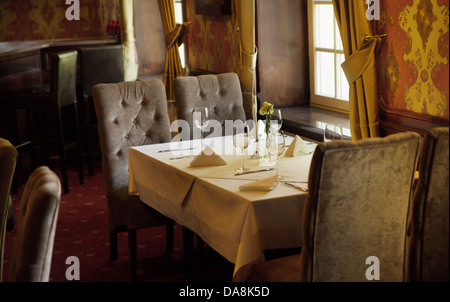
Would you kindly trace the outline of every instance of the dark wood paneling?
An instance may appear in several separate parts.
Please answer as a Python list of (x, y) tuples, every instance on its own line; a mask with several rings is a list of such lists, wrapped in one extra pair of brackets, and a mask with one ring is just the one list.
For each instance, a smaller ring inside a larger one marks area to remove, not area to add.
[(257, 43), (259, 51), (258, 56), (258, 67), (257, 71), (259, 84), (258, 88), (260, 101), (268, 101), (277, 106), (309, 105), (310, 92), (309, 75), (308, 42), (307, 1), (290, 0), (278, 1), (256, 0)]
[(382, 104), (380, 106), (380, 133), (382, 137), (392, 134), (408, 131), (416, 132), (424, 136), (427, 130), (437, 127), (449, 126), (449, 121), (448, 119), (427, 115), (415, 113), (410, 111), (392, 108), (388, 108)]
[(158, 1), (138, 0), (133, 0), (136, 44), (139, 68), (138, 71), (138, 76), (142, 77), (164, 73), (166, 45), (165, 44), (165, 36), (159, 8)]

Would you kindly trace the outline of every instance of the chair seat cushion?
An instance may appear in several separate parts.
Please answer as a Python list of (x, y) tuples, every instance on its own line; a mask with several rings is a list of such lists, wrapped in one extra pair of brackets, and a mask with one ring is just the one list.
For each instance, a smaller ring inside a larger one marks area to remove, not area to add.
[(252, 270), (250, 281), (253, 282), (300, 282), (300, 254), (296, 254), (290, 256), (278, 258), (255, 265)]

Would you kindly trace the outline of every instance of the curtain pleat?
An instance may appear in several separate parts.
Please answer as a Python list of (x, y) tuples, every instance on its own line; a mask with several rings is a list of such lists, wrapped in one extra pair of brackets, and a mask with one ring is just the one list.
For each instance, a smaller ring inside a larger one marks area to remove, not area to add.
[(173, 82), (176, 77), (184, 75), (178, 50), (180, 44), (182, 43), (185, 36), (188, 23), (180, 24), (176, 24), (175, 19), (174, 5), (173, 0), (158, 0), (163, 25), (166, 38), (166, 55), (164, 77), (164, 83), (168, 100), (174, 100)]
[(124, 47), (124, 77), (125, 81), (134, 81), (137, 79), (138, 71), (138, 67), (136, 59), (137, 57), (136, 49), (134, 32), (133, 11), (133, 0), (122, 0), (122, 23), (123, 27), (122, 36), (122, 43)]
[(333, 0), (335, 15), (342, 39), (345, 57), (345, 61), (342, 66), (350, 86), (349, 99), (349, 112), (351, 132), (353, 140), (359, 140), (364, 138), (379, 137), (379, 115), (377, 99), (377, 78), (375, 62), (375, 49), (378, 39), (373, 36), (369, 21), (366, 18), (366, 8), (365, 1), (361, 0)]

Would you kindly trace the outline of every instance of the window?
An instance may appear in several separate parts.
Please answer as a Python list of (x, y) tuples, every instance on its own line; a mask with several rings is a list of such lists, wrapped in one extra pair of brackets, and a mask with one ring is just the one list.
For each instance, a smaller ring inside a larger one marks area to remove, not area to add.
[(311, 88), (311, 106), (319, 107), (336, 111), (348, 113), (349, 87), (347, 80), (340, 65), (345, 60), (342, 43), (334, 12), (333, 4), (331, 0), (309, 0), (308, 13), (309, 33), (310, 74)]
[[(181, 24), (183, 23), (183, 0), (174, 0), (175, 21), (175, 22)], [(181, 63), (183, 70), (185, 67), (185, 48), (184, 44), (183, 44), (179, 46), (179, 51)]]

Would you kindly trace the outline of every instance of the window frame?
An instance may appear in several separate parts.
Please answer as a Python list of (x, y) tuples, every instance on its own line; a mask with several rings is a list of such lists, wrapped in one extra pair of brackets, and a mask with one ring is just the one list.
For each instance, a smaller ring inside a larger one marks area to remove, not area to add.
[[(338, 68), (337, 61), (337, 55), (343, 55), (345, 51), (336, 49), (336, 32), (340, 32), (337, 27), (336, 18), (333, 11), (333, 22), (334, 26), (333, 35), (333, 42), (334, 48), (333, 50), (326, 48), (320, 48), (315, 46), (315, 25), (314, 21), (315, 15), (315, 5), (325, 4), (334, 6), (331, 0), (308, 0), (308, 28), (309, 46), (310, 76), (310, 106), (328, 110), (348, 114), (349, 112), (349, 101), (335, 97), (331, 97), (322, 95), (316, 93), (316, 75), (317, 77), (316, 68), (316, 54), (318, 51), (330, 53), (334, 53), (334, 65)], [(335, 84), (335, 96), (337, 95), (337, 85), (338, 81), (336, 75), (336, 69), (334, 78)], [(345, 75), (343, 79), (346, 81)]]

